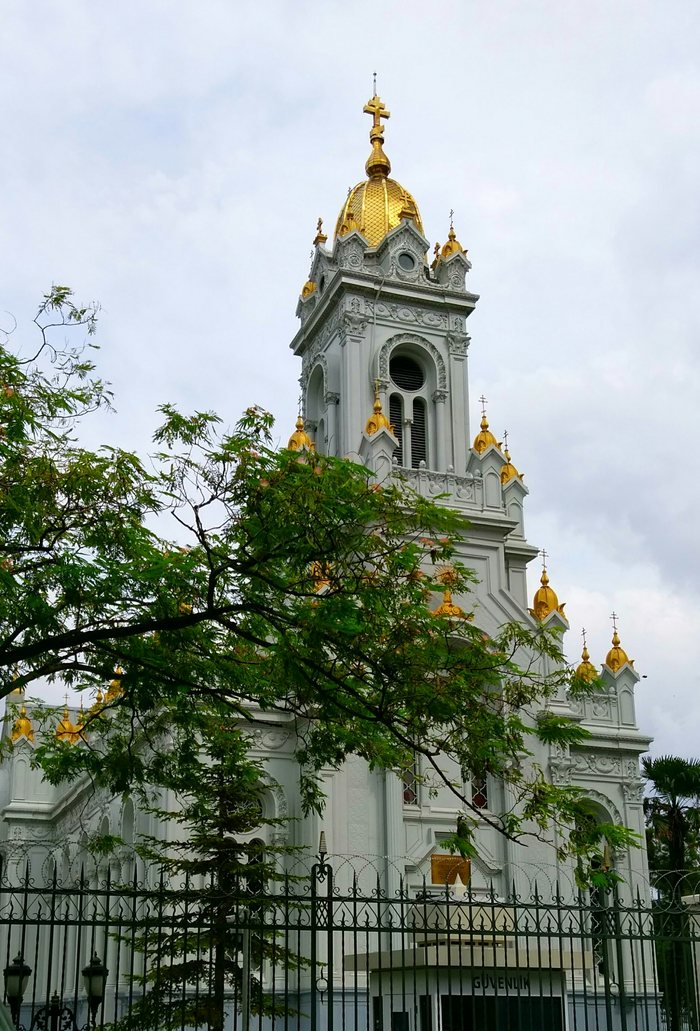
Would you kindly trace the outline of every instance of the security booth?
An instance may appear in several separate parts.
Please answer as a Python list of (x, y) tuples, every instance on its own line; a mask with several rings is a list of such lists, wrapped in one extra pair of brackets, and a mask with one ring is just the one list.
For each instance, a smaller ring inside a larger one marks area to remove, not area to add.
[(386, 949), (346, 958), (345, 967), (365, 974), (369, 992), (372, 1031), (564, 1031), (567, 1027), (567, 984), (581, 974), (583, 957), (570, 942), (517, 932), (513, 908), (503, 905), (490, 905), (423, 902), (414, 905), (401, 935), (386, 933)]

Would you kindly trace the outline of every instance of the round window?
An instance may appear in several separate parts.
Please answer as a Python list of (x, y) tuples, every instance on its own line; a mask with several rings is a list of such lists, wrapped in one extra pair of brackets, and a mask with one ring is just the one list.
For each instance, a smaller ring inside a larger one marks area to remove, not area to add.
[(413, 271), (416, 265), (416, 260), (414, 256), (407, 252), (403, 252), (398, 255), (398, 263), (401, 269), (408, 272)]
[(390, 359), (390, 374), (391, 378), (396, 385), (404, 390), (413, 391), (419, 389), (424, 384), (424, 374), (422, 369), (418, 363), (413, 359), (407, 356), (402, 355), (398, 355)]

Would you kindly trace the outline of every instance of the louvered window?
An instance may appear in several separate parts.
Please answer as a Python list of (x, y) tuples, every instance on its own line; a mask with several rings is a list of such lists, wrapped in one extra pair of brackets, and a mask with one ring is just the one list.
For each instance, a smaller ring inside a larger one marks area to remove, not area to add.
[(419, 389), (423, 386), (424, 380), (423, 370), (415, 360), (405, 355), (399, 355), (391, 358), (390, 365), (390, 372), (391, 378), (396, 385), (402, 389), (410, 391), (414, 391)]
[(421, 461), (427, 462), (426, 416), (426, 406), (425, 401), (421, 398), (416, 398), (413, 403), (413, 421), (411, 429), (411, 464), (413, 468), (418, 468)]
[(399, 443), (399, 447), (395, 450), (394, 454), (399, 465), (403, 465), (403, 400), (398, 394), (391, 394), (389, 404), (389, 420), (393, 428), (394, 435), (397, 439)]

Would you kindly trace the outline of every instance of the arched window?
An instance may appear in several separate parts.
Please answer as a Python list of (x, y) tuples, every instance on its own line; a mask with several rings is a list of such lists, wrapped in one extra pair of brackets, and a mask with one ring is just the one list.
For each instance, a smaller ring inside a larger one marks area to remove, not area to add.
[(426, 404), (424, 398), (416, 398), (413, 403), (413, 423), (411, 429), (411, 464), (413, 468), (418, 468), (421, 462), (427, 462), (426, 409)]
[(399, 445), (394, 454), (399, 465), (403, 465), (403, 400), (401, 396), (395, 393), (390, 395), (389, 406), (389, 421), (393, 428), (394, 436), (398, 439)]
[(401, 444), (395, 455), (399, 465), (418, 468), (422, 462), (430, 467), (430, 424), (434, 416), (428, 402), (435, 387), (435, 370), (429, 355), (414, 345), (400, 345), (391, 355), (389, 362), (389, 375), (392, 387), (390, 395), (390, 421)]

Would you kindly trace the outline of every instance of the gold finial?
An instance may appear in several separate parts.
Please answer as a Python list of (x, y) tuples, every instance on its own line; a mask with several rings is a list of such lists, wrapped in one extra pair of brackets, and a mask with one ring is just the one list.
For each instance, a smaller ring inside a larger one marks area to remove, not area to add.
[[(110, 703), (123, 694), (121, 679), (124, 673), (124, 669), (118, 663), (114, 669), (114, 677), (110, 682), (108, 689), (104, 697), (104, 703)], [(182, 613), (182, 603), (180, 603), (179, 609)]]
[(22, 705), (18, 716), (14, 723), (11, 734), (11, 740), (14, 742), (23, 737), (33, 743), (35, 739), (33, 727), (30, 719), (27, 714), (26, 706)]
[(317, 284), (312, 279), (308, 279), (302, 288), (301, 295), (302, 301), (306, 301), (317, 289)]
[(481, 454), (490, 446), (494, 446), (499, 449), (499, 444), (495, 437), (490, 430), (485, 408), (486, 402), (486, 398), (482, 395), (479, 400), (482, 406), (482, 417), (480, 427), (480, 431), (475, 438), (473, 445), (473, 449), (477, 454)]
[(460, 242), (456, 238), (454, 227), (454, 209), (450, 209), (450, 224), (449, 228), (448, 239), (442, 248), (441, 253), (442, 259), (446, 260), (458, 253), (464, 254), (466, 253)]
[(311, 451), (314, 450), (314, 445), (304, 428), (304, 421), (300, 413), (296, 422), (296, 429), (289, 439), (287, 447), (291, 451), (307, 450)]
[(522, 481), (523, 476), (512, 463), (510, 454), (508, 448), (508, 433), (506, 429), (504, 432), (504, 455), (506, 462), (501, 471), (501, 484), (504, 486), (513, 479), (517, 478)]
[(316, 235), (313, 241), (314, 246), (317, 246), (326, 242), (327, 240), (327, 235), (323, 233), (323, 219), (319, 216), (317, 223), (317, 228)]
[(373, 97), (364, 105), (363, 112), (372, 115), (373, 123), (370, 133), (370, 139), (372, 150), (365, 167), (369, 178), (377, 176), (387, 178), (391, 170), (391, 164), (383, 149), (384, 138), (382, 120), (390, 118), (390, 113), (375, 91)]
[(433, 260), (431, 264), (431, 269), (435, 269), (440, 255), (440, 245), (437, 241), (434, 246), (434, 256)]
[(380, 388), (380, 382), (377, 378), (374, 383), (374, 398), (373, 413), (368, 419), (366, 423), (365, 430), (366, 434), (370, 436), (376, 433), (382, 428), (386, 428), (393, 434), (394, 428), (382, 411), (382, 405), (379, 392)]
[(583, 645), (581, 656), (581, 662), (575, 670), (575, 674), (581, 679), (589, 683), (597, 678), (597, 672), (595, 667), (590, 660), (590, 655), (587, 648), (586, 631), (583, 627), (581, 633), (582, 633)]
[(434, 615), (455, 619), (468, 619), (469, 617), (460, 606), (453, 602), (452, 597), (452, 591), (447, 586), (443, 592), (443, 599), (439, 606), (434, 611)]
[(613, 626), (612, 647), (607, 654), (605, 664), (613, 673), (617, 673), (624, 664), (628, 664), (633, 667), (635, 661), (630, 659), (625, 651), (621, 646), (620, 638), (618, 633), (617, 624), (618, 615), (613, 611), (611, 618)]
[(65, 704), (62, 717), (56, 727), (55, 736), (58, 740), (73, 744), (78, 740), (80, 736), (78, 728), (74, 725), (70, 719), (69, 710), (67, 704)]
[(529, 610), (531, 615), (538, 621), (544, 621), (553, 612), (557, 612), (566, 619), (564, 611), (565, 603), (560, 604), (556, 593), (549, 585), (549, 579), (546, 567), (547, 554), (544, 547), (541, 552), (542, 558), (542, 572), (540, 582), (540, 587), (535, 594), (533, 601), (533, 607)]

